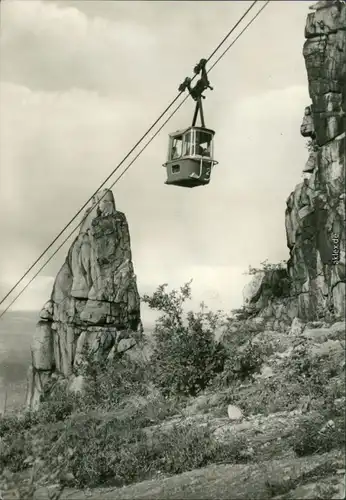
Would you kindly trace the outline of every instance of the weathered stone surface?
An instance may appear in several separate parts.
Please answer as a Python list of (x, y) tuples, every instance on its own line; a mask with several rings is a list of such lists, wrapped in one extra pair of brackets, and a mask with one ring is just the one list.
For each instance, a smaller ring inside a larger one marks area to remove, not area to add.
[(244, 287), (243, 294), (243, 299), (244, 305), (249, 305), (252, 303), (256, 302), (260, 293), (260, 292), (265, 274), (264, 272), (261, 272), (254, 275), (249, 283)]
[(312, 100), (311, 110), (313, 118), (313, 128), (318, 144), (322, 145), (343, 132), (345, 128), (346, 58), (345, 4), (336, 6), (331, 2), (329, 6), (308, 16), (306, 31), (307, 38), (303, 49), (308, 75), (310, 96)]
[(87, 382), (84, 376), (82, 375), (76, 375), (78, 376), (71, 377), (68, 388), (69, 392), (77, 394), (82, 394), (84, 393)]
[[(324, 468), (337, 470), (343, 462), (342, 452), (332, 452), (319, 455), (313, 455), (301, 458), (289, 458), (247, 465), (238, 464), (214, 465), (166, 478), (146, 481), (133, 485), (121, 488), (99, 488), (89, 491), (66, 489), (62, 492), (60, 500), (103, 500), (110, 499), (114, 500), (139, 499), (179, 499), (183, 498), (187, 500), (216, 498), (223, 499), (250, 499), (257, 500), (272, 497), (272, 489), (276, 486), (285, 491), (290, 491), (293, 484), (300, 484), (305, 478), (313, 475)], [(35, 491), (34, 500), (47, 499), (47, 489), (43, 487)]]
[(320, 343), (327, 341), (328, 339), (335, 340), (341, 340), (345, 339), (346, 333), (345, 322), (338, 322), (334, 324), (329, 328), (306, 328), (303, 333), (304, 337), (311, 339), (315, 342)]
[(331, 306), (338, 317), (343, 317), (345, 309), (344, 283), (345, 279), (345, 199), (343, 194), (345, 178), (345, 137), (341, 137), (322, 147), (317, 156), (316, 170), (306, 183), (298, 185), (287, 201), (286, 218), (286, 225), (287, 243), (290, 250), (290, 259), (288, 265), (289, 272), (295, 288), (294, 293), (298, 296), (299, 310), (299, 317), (310, 319), (318, 317), (318, 311), (322, 312)]
[(295, 317), (292, 322), (289, 332), (289, 335), (296, 336), (298, 336), (302, 334), (305, 328), (305, 323), (297, 317)]
[(293, 319), (298, 313), (297, 299), (290, 296), (290, 279), (287, 270), (280, 267), (276, 269), (269, 269), (255, 274), (252, 279), (243, 291), (243, 297), (245, 310), (244, 314), (250, 314), (249, 319), (245, 320), (245, 324), (250, 328), (255, 330), (259, 328), (269, 330), (274, 329), (280, 332), (286, 332), (289, 328)]
[(118, 353), (125, 352), (131, 348), (135, 346), (136, 342), (134, 338), (129, 338), (127, 339), (121, 339), (118, 344), (117, 347), (117, 351)]
[(238, 421), (242, 420), (243, 416), (241, 409), (236, 406), (232, 405), (228, 405), (227, 411), (229, 419), (232, 421)]
[(311, 106), (307, 106), (305, 109), (303, 120), (300, 131), (302, 136), (305, 137), (315, 138), (314, 122), (313, 121)]
[(328, 0), (326, 3), (319, 2), (320, 5), (315, 7), (315, 12), (308, 15), (305, 30), (305, 37), (308, 38), (335, 33), (340, 29), (346, 29), (346, 21), (345, 10), (342, 9), (342, 3), (338, 1)]
[(293, 295), (297, 297), (298, 305), (298, 317), (305, 319), (315, 319), (328, 313), (333, 313), (340, 318), (345, 316), (345, 172), (346, 129), (345, 116), (346, 72), (346, 3), (331, 1), (316, 5), (313, 13), (308, 15), (305, 34), (307, 38), (303, 52), (305, 59), (312, 102), (310, 115), (306, 109), (301, 131), (304, 136), (315, 134), (318, 147), (314, 146), (304, 170), (307, 175), (303, 183), (298, 184), (287, 200), (286, 219), (287, 244), (290, 250), (290, 258), (288, 268), (294, 286)]
[(286, 269), (272, 269), (274, 270), (269, 270), (255, 274), (249, 284), (244, 289), (243, 293), (244, 301), (244, 305), (255, 305), (257, 309), (263, 309), (270, 304), (273, 299), (287, 295), (289, 291), (287, 281), (288, 275)]
[(39, 321), (36, 328), (31, 347), (32, 361), (32, 366), (39, 370), (51, 370), (53, 366), (54, 359), (53, 354), (53, 340), (51, 326), (50, 322), (46, 321)]
[(52, 321), (53, 319), (53, 305), (52, 301), (47, 301), (40, 312), (40, 318), (46, 320)]
[(43, 396), (45, 388), (50, 381), (51, 377), (51, 372), (38, 370), (32, 366), (29, 366), (27, 377), (28, 381), (26, 400), (26, 406), (31, 409), (36, 410), (39, 406), (41, 396)]
[(86, 354), (90, 355), (97, 361), (107, 357), (114, 345), (122, 338), (137, 337), (142, 331), (140, 316), (140, 301), (132, 261), (129, 230), (125, 214), (116, 210), (112, 191), (104, 190), (95, 196), (91, 208), (87, 209), (81, 225), (79, 234), (71, 246), (66, 259), (56, 277), (50, 299), (44, 306), (40, 314), (41, 318), (45, 320), (39, 322), (32, 346), (33, 359), (27, 398), (28, 406), (32, 403), (36, 405), (47, 377), (54, 371), (67, 379), (78, 373), (86, 359)]
[[(308, 159), (302, 172), (311, 173), (315, 170), (316, 166), (317, 151), (312, 151), (310, 154)], [(300, 219), (301, 218), (301, 214), (299, 214)], [(307, 207), (303, 207), (303, 209), (305, 208), (309, 208)]]
[[(321, 96), (330, 92), (341, 94), (343, 103), (345, 90), (343, 86), (345, 82), (345, 31), (339, 30), (338, 32), (328, 35), (324, 35), (306, 40), (303, 50), (306, 66), (308, 72), (309, 88), (309, 92), (313, 103), (312, 108), (314, 123), (314, 127), (318, 143), (321, 144), (319, 137), (319, 133), (323, 131), (323, 126), (320, 127), (318, 112), (318, 106), (315, 112), (315, 105), (321, 100)], [(323, 113), (330, 110), (324, 109)]]

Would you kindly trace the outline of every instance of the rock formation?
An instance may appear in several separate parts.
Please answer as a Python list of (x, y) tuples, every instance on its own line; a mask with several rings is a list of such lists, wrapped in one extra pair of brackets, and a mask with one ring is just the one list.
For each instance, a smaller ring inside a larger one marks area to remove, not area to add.
[(298, 314), (296, 298), (291, 296), (291, 281), (287, 271), (283, 265), (278, 265), (274, 266), (270, 266), (262, 271), (255, 274), (252, 279), (246, 286), (243, 291), (243, 302), (249, 316), (248, 324), (253, 323), (267, 329), (272, 329), (282, 332), (287, 331), (293, 320)]
[[(256, 322), (264, 321), (267, 327), (283, 330), (295, 316), (305, 320), (313, 320), (330, 315), (336, 318), (345, 318), (345, 210), (346, 86), (346, 3), (336, 0), (320, 1), (311, 7), (312, 12), (308, 15), (305, 30), (306, 41), (303, 49), (312, 104), (306, 107), (300, 131), (302, 136), (309, 139), (308, 147), (310, 153), (303, 171), (303, 182), (298, 184), (287, 200), (285, 219), (287, 243), (291, 254), (286, 268), (268, 269), (255, 275), (244, 291), (244, 305), (257, 312)], [(277, 286), (281, 281), (285, 286)]]
[(32, 363), (29, 369), (27, 400), (27, 408), (37, 408), (41, 396), (54, 380), (61, 378), (69, 381), (70, 385), (76, 386), (76, 375), (81, 377), (80, 373), (86, 353), (91, 354), (96, 360), (111, 356), (122, 349), (121, 340), (128, 339), (134, 344), (136, 337), (142, 333), (142, 326), (140, 318), (140, 301), (132, 262), (129, 230), (125, 214), (116, 210), (112, 191), (102, 190), (94, 199), (91, 207), (86, 212), (77, 237), (70, 247), (67, 257), (55, 280), (50, 300), (43, 306), (32, 344)]
[(290, 259), (288, 263), (288, 270), (294, 286), (293, 294), (297, 297), (299, 317), (312, 320), (330, 310), (336, 317), (345, 317), (345, 141), (346, 123), (345, 119), (346, 101), (346, 6), (344, 2), (337, 1), (319, 2), (312, 7), (313, 12), (308, 15), (305, 31), (306, 40), (303, 50), (308, 77), (309, 93), (313, 104), (306, 108), (301, 130), (302, 136), (310, 138), (310, 155), (304, 170), (304, 178), (302, 183), (298, 184), (287, 200), (286, 219), (287, 243), (290, 250)]

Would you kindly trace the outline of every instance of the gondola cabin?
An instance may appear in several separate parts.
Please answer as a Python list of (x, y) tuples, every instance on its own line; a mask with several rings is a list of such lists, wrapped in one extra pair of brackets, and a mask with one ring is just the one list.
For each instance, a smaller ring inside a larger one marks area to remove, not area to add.
[(169, 135), (169, 142), (167, 162), (163, 165), (166, 169), (167, 173), (167, 177), (166, 184), (190, 188), (208, 184), (210, 181), (212, 167), (217, 163), (213, 157), (213, 140), (215, 133), (213, 130), (204, 127), (192, 126), (189, 128), (175, 132)]

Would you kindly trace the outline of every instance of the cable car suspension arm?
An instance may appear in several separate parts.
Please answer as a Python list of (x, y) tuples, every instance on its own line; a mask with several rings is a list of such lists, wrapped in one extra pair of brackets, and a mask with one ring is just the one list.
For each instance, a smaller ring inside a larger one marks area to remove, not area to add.
[(203, 93), (206, 89), (214, 90), (210, 85), (206, 69), (207, 59), (201, 59), (199, 63), (195, 66), (194, 71), (195, 75), (201, 74), (201, 78), (197, 81), (194, 87), (191, 87), (191, 83), (192, 79), (188, 77), (185, 78), (184, 82), (180, 85), (178, 90), (182, 92), (188, 89), (190, 96), (196, 101), (196, 105), (194, 114), (193, 119), (192, 126), (195, 126), (198, 114), (198, 112), (200, 113), (201, 123), (202, 127), (205, 128), (205, 124), (202, 103), (202, 99), (206, 99)]

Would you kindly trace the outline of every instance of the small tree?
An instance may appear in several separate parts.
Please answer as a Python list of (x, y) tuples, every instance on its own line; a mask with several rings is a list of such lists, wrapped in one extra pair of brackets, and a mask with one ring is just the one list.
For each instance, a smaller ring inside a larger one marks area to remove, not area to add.
[(185, 314), (183, 306), (186, 301), (191, 298), (191, 281), (180, 287), (179, 291), (166, 292), (167, 284), (159, 286), (152, 296), (145, 295), (142, 300), (148, 304), (150, 308), (163, 312), (156, 323), (154, 332), (155, 346), (151, 360), (153, 364), (154, 382), (164, 394), (189, 395), (195, 396), (200, 391), (206, 388), (216, 374), (223, 370), (226, 354), (224, 347), (215, 340), (215, 332), (223, 318), (221, 311), (214, 313), (207, 310), (206, 306), (202, 303), (199, 312), (195, 313), (191, 311)]
[[(263, 294), (264, 291), (267, 297), (271, 296), (276, 298), (289, 296), (292, 288), (292, 282), (287, 269), (287, 261), (283, 260), (275, 264), (269, 263), (267, 258), (265, 261), (261, 262), (261, 268), (255, 268), (250, 265), (248, 269), (244, 274), (253, 276), (263, 272), (263, 280), (261, 285)], [(247, 317), (251, 317), (251, 313), (256, 311), (248, 310), (250, 311), (242, 311), (245, 313), (244, 320)]]
[(249, 265), (248, 271), (247, 271), (242, 274), (251, 275), (255, 275), (262, 272), (266, 273), (267, 272), (277, 270), (286, 270), (287, 268), (287, 261), (283, 260), (278, 263), (274, 264), (268, 262), (268, 258), (266, 260), (260, 263), (262, 267), (260, 268), (256, 268)]

